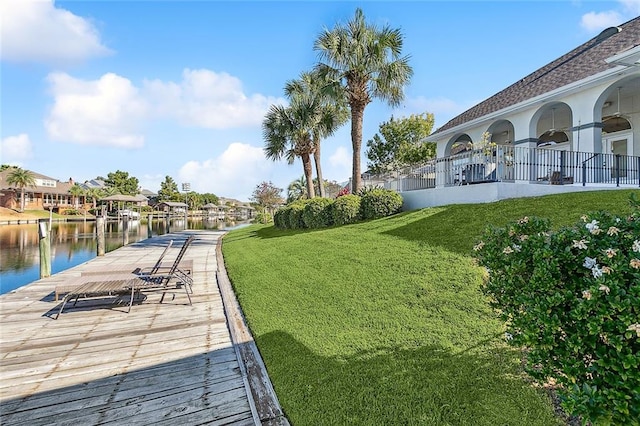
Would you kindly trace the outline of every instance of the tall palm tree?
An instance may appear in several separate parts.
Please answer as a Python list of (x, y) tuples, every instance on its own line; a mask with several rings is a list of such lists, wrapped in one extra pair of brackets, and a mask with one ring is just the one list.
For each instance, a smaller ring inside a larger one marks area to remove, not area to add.
[(20, 189), (21, 193), (21, 204), (20, 213), (24, 212), (25, 204), (25, 188), (28, 186), (35, 186), (36, 183), (34, 175), (30, 171), (17, 167), (7, 176), (7, 184), (14, 185)]
[(362, 141), (362, 128), (365, 107), (375, 98), (383, 99), (391, 106), (398, 106), (404, 97), (403, 88), (410, 80), (413, 71), (408, 62), (409, 56), (400, 57), (404, 39), (399, 29), (391, 29), (388, 25), (381, 28), (365, 22), (364, 12), (358, 8), (353, 19), (345, 25), (339, 24), (331, 30), (325, 29), (315, 42), (314, 49), (318, 51), (320, 60), (316, 70), (330, 79), (341, 82), (344, 87), (351, 114), (351, 134), (353, 153), (352, 184), (354, 193), (362, 187), (360, 162)]
[(321, 143), (322, 139), (329, 137), (348, 120), (348, 114), (346, 100), (343, 93), (343, 88), (339, 83), (327, 79), (322, 75), (317, 72), (303, 72), (298, 79), (289, 81), (285, 86), (285, 94), (290, 98), (297, 96), (306, 96), (318, 99), (318, 118), (317, 125), (311, 130), (314, 149), (313, 153), (316, 170), (316, 176), (319, 183), (319, 194), (322, 198), (326, 196), (322, 174), (321, 159)]
[(307, 196), (312, 199), (315, 195), (312, 179), (312, 170), (311, 157), (314, 147), (311, 137), (311, 131), (317, 122), (317, 100), (302, 96), (297, 96), (292, 98), (290, 105), (286, 107), (281, 105), (272, 105), (264, 118), (262, 126), (263, 130), (263, 136), (266, 142), (264, 149), (266, 157), (274, 161), (286, 158), (289, 164), (293, 164), (296, 157), (301, 158), (306, 180)]

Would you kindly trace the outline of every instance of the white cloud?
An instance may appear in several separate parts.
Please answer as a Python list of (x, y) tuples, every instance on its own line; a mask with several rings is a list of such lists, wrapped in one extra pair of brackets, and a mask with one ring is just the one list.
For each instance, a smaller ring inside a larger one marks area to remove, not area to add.
[(48, 78), (54, 103), (44, 123), (50, 137), (54, 140), (90, 145), (99, 145), (123, 148), (137, 148), (144, 145), (144, 137), (141, 131), (145, 124), (154, 119), (172, 120), (187, 126), (220, 129), (259, 126), (269, 106), (274, 103), (282, 103), (281, 99), (257, 94), (247, 95), (243, 92), (240, 80), (225, 73), (217, 73), (207, 70), (193, 70), (186, 69), (180, 82), (154, 80), (144, 82), (142, 88), (138, 88), (127, 78), (111, 73), (105, 74), (97, 80), (84, 80), (75, 78), (65, 73), (51, 73)]
[(147, 114), (147, 105), (131, 82), (127, 79), (111, 73), (103, 75), (99, 80), (87, 81), (74, 78), (64, 73), (52, 73), (48, 77), (54, 99), (54, 103), (48, 116), (45, 120), (45, 126), (50, 137), (54, 140), (90, 145), (112, 146), (122, 148), (138, 148), (144, 144), (144, 136), (139, 133), (140, 124)]
[(611, 11), (597, 12), (590, 12), (582, 16), (580, 26), (590, 32), (598, 31), (613, 26), (620, 25), (625, 20), (618, 11), (609, 10)]
[(102, 44), (99, 32), (91, 22), (66, 10), (55, 7), (54, 0), (0, 0), (2, 8), (0, 31), (1, 31), (1, 56), (3, 60), (15, 62), (40, 62), (58, 65), (70, 62), (76, 62), (89, 58), (109, 54), (113, 52)]
[(145, 81), (144, 86), (145, 96), (149, 99), (150, 103), (157, 106), (155, 113), (161, 117), (175, 119), (185, 125), (217, 129), (259, 125), (271, 104), (284, 102), (284, 100), (259, 94), (246, 95), (243, 90), (241, 81), (237, 78), (226, 73), (217, 73), (204, 69), (194, 70), (184, 69), (181, 82), (165, 82), (158, 80)]
[(640, 0), (619, 0), (624, 10), (629, 16), (631, 18), (635, 16), (640, 15)]
[(582, 16), (580, 24), (582, 28), (590, 32), (596, 32), (612, 26), (618, 26), (640, 14), (640, 0), (618, 0), (619, 8), (598, 12), (592, 11)]
[(219, 157), (202, 161), (193, 160), (188, 162), (180, 168), (178, 182), (190, 182), (192, 191), (203, 193), (225, 194), (225, 197), (235, 198), (244, 201), (248, 201), (255, 188), (276, 164), (266, 159), (262, 148), (240, 143), (231, 143)]
[(26, 134), (20, 134), (16, 136), (10, 136), (3, 139), (0, 144), (0, 151), (3, 164), (8, 164), (21, 166), (23, 161), (32, 158), (32, 145), (29, 136)]

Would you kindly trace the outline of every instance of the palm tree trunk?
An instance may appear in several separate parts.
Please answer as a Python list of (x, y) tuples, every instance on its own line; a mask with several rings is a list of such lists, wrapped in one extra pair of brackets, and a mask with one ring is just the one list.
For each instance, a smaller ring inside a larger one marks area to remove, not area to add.
[(314, 153), (314, 159), (319, 187), (319, 194), (321, 198), (326, 196), (323, 177), (322, 174), (320, 148), (320, 139), (316, 137), (316, 140), (314, 144), (315, 148)]
[(306, 180), (307, 192), (308, 198), (310, 199), (315, 197), (315, 192), (314, 190), (312, 174), (313, 174), (313, 169), (309, 153), (306, 153), (301, 156), (303, 164), (304, 172)]
[(23, 213), (25, 208), (25, 191), (23, 186), (21, 189), (21, 204), (20, 213)]
[(352, 193), (357, 193), (362, 188), (361, 169), (361, 153), (360, 155), (362, 140), (362, 132), (364, 109), (358, 106), (351, 105), (351, 133), (353, 154), (352, 171)]

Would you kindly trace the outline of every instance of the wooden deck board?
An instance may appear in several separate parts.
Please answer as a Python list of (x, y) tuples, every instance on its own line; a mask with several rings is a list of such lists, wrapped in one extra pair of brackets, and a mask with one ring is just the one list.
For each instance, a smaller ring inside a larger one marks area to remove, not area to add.
[[(198, 231), (196, 239), (185, 255), (193, 264), (193, 290), (191, 307), (184, 291), (168, 292), (163, 304), (158, 303), (162, 293), (148, 292), (144, 300), (134, 302), (130, 313), (126, 313), (129, 298), (121, 305), (111, 306), (112, 298), (79, 300), (75, 307), (70, 301), (58, 320), (53, 320), (61, 302), (54, 299), (55, 287), (76, 283), (88, 276), (96, 280), (92, 271), (117, 270), (118, 265), (152, 264), (166, 246), (168, 236), (158, 237), (124, 247), (46, 279), (41, 279), (11, 293), (0, 296), (0, 421), (1, 425), (154, 424), (234, 424), (241, 425), (260, 424), (246, 379), (230, 334), (216, 277), (217, 270), (216, 245), (220, 232)], [(164, 259), (171, 261), (179, 250), (186, 233), (170, 235), (176, 240)]]

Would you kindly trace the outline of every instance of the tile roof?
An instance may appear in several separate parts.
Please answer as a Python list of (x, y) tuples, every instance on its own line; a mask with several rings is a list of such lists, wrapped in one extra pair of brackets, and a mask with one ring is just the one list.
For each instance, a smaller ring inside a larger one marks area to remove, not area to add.
[(618, 27), (620, 31), (616, 31), (614, 27), (604, 30), (597, 36), (557, 59), (452, 119), (434, 132), (436, 134), (473, 120), (559, 88), (617, 66), (618, 65), (606, 63), (606, 59), (640, 45), (640, 17), (637, 17)]

